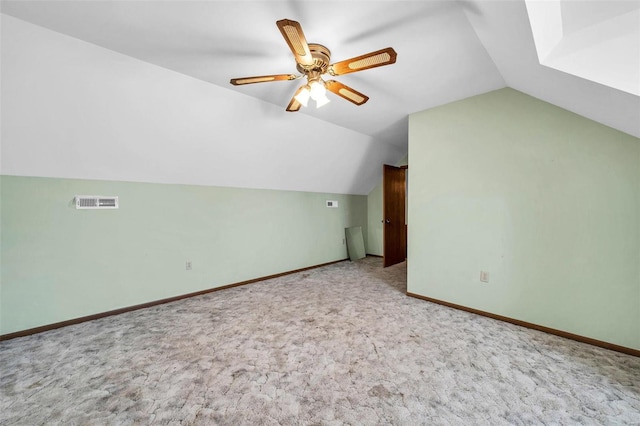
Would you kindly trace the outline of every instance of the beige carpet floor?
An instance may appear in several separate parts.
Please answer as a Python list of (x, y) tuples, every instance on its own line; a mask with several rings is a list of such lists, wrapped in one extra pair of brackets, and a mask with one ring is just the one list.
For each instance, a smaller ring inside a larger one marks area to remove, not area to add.
[(367, 258), (357, 262), (344, 262), (321, 268), (0, 343), (0, 425), (61, 424), (65, 425), (172, 424), (286, 425), (303, 424), (342, 425), (392, 424), (397, 425), (640, 424), (640, 359), (411, 298), (406, 296), (406, 264), (383, 269), (379, 258)]

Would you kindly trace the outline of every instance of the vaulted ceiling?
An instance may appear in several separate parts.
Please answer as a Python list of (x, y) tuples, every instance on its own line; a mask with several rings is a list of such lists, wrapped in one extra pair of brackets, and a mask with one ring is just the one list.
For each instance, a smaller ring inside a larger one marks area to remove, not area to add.
[[(282, 132), (286, 132), (287, 122), (301, 120), (291, 116), (297, 114), (354, 132), (371, 141), (371, 146), (359, 153), (345, 152), (344, 156), (361, 156), (351, 159), (364, 179), (345, 187), (338, 185), (287, 185), (275, 182), (266, 186), (281, 189), (366, 193), (375, 185), (382, 162), (393, 163), (407, 153), (408, 114), (508, 86), (640, 138), (640, 98), (636, 95), (539, 64), (525, 0), (499, 1), (467, 0), (461, 1), (76, 1), (2, 1), (2, 13), (15, 18), (190, 77), (235, 93), (234, 99), (243, 99), (233, 107), (250, 127), (257, 114), (268, 114)], [(369, 96), (371, 100), (359, 107), (330, 94), (331, 103), (322, 108), (309, 107), (295, 113), (275, 114), (273, 108), (284, 109), (301, 82), (284, 81), (238, 86), (229, 85), (230, 78), (296, 72), (294, 58), (274, 22), (284, 18), (300, 21), (308, 42), (323, 44), (331, 50), (333, 62), (390, 46), (399, 54), (395, 64), (337, 77), (339, 81)], [(281, 165), (306, 163), (305, 153), (292, 150), (288, 154), (276, 153)], [(195, 181), (185, 178), (180, 183), (216, 183), (234, 185), (238, 182)], [(636, 66), (639, 58), (636, 51), (628, 56), (629, 66)], [(312, 171), (313, 179), (322, 179), (322, 168)], [(322, 146), (323, 135), (307, 136)], [(255, 103), (272, 105), (267, 108), (256, 108)], [(330, 142), (325, 149), (336, 151)], [(248, 144), (260, 144), (260, 141), (244, 141)], [(327, 174), (341, 173), (332, 168)], [(355, 179), (345, 175), (338, 179)], [(238, 186), (253, 186), (250, 182)]]

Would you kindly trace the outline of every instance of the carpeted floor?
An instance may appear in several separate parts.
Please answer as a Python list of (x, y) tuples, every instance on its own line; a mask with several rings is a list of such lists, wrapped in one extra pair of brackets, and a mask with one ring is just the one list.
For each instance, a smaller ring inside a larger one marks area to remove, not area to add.
[(367, 258), (360, 261), (342, 263), (164, 305), (0, 343), (0, 421), (1, 425), (76, 424), (252, 424), (333, 424), (462, 425), (543, 424), (640, 424), (640, 359), (407, 297), (405, 264), (383, 269), (379, 258)]

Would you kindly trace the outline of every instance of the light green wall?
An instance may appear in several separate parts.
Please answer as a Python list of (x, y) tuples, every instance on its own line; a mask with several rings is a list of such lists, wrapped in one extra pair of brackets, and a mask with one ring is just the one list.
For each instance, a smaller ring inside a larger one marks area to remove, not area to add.
[[(408, 291), (414, 293), (640, 350), (640, 140), (511, 89), (496, 91), (411, 115), (409, 133), (409, 214)], [(478, 281), (481, 269), (490, 273), (489, 284)]]
[[(347, 258), (344, 228), (351, 226), (366, 226), (367, 205), (366, 196), (328, 194), (197, 186), (4, 176), (1, 180), (1, 262), (0, 333), (4, 334), (273, 274)], [(76, 210), (72, 200), (77, 195), (118, 195), (120, 202), (119, 210)], [(339, 201), (339, 208), (325, 208), (327, 199)], [(193, 269), (187, 272), (185, 265), (186, 260), (192, 261)]]
[[(368, 223), (368, 238), (367, 253), (380, 256), (383, 256), (384, 252), (383, 241), (383, 227), (382, 223), (383, 209), (383, 200), (382, 181), (367, 195)], [(405, 157), (396, 163), (396, 166), (408, 165), (408, 154)]]

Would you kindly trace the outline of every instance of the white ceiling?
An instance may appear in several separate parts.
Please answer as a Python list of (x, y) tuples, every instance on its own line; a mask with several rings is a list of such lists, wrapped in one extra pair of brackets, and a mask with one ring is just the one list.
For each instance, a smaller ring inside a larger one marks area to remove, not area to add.
[(228, 84), (231, 78), (266, 74), (297, 73), (294, 59), (275, 23), (278, 19), (287, 18), (300, 21), (308, 41), (323, 44), (331, 50), (333, 62), (390, 46), (398, 52), (397, 64), (343, 76), (336, 79), (371, 97), (367, 104), (359, 108), (331, 94), (331, 104), (321, 109), (307, 108), (302, 112), (367, 135), (383, 137), (386, 141), (406, 147), (408, 114), (441, 104), (504, 87), (504, 81), (467, 20), (463, 7), (455, 2), (407, 2), (243, 1), (87, 1), (19, 2), (5, 1), (2, 9), (4, 13), (107, 48), (280, 106), (284, 109), (301, 82), (295, 81), (276, 82), (237, 87)]
[[(230, 78), (296, 72), (293, 57), (275, 24), (276, 20), (286, 18), (300, 21), (309, 42), (320, 43), (331, 49), (333, 62), (390, 46), (399, 53), (395, 64), (335, 78), (369, 96), (370, 100), (360, 108), (329, 93), (332, 103), (320, 109), (304, 108), (299, 112), (283, 114), (280, 120), (289, 120), (290, 114), (304, 114), (354, 131), (407, 152), (407, 116), (412, 113), (507, 86), (511, 87), (640, 138), (640, 97), (538, 64), (539, 63), (524, 0), (396, 1), (152, 1), (102, 1), (96, 0), (54, 1), (3, 1), (2, 13), (209, 83), (275, 105), (284, 110), (300, 82), (287, 81), (238, 86), (229, 85)], [(588, 26), (594, 17), (590, 15), (569, 21), (573, 29)], [(603, 6), (607, 1), (586, 1)], [(578, 10), (573, 4), (564, 9)], [(637, 57), (629, 56), (630, 65)]]

